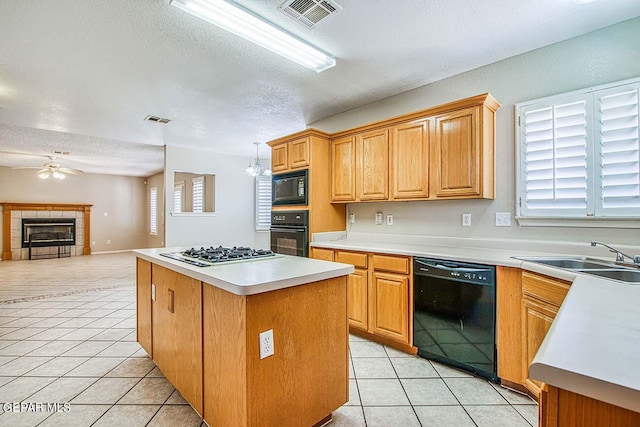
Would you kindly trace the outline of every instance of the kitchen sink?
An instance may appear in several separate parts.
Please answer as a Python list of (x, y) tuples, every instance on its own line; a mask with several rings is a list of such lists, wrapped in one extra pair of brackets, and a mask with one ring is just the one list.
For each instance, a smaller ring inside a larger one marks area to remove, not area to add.
[(586, 258), (576, 257), (558, 258), (526, 257), (522, 257), (517, 259), (534, 262), (555, 267), (573, 270), (609, 269), (614, 267), (614, 265), (605, 261), (593, 260)]
[(636, 284), (640, 285), (640, 270), (634, 270), (623, 268), (617, 268), (619, 269), (603, 270), (596, 270), (584, 271), (584, 273), (598, 276), (621, 281), (631, 284)]
[(624, 282), (628, 284), (635, 284), (640, 285), (640, 269), (631, 267), (619, 266), (614, 263), (600, 260), (582, 257), (515, 257), (518, 259), (573, 271), (575, 272), (587, 274)]

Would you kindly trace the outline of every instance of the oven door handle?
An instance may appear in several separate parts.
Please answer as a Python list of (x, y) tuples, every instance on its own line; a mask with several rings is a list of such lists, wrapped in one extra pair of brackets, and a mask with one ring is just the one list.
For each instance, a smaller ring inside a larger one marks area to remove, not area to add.
[(275, 232), (305, 232), (306, 230), (306, 228), (270, 228), (270, 231)]

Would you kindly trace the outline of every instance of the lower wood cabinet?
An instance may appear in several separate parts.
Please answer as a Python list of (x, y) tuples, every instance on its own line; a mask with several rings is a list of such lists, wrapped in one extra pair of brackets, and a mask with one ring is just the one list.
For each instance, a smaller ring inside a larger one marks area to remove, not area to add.
[(534, 396), (538, 397), (543, 384), (529, 377), (529, 367), (547, 333), (548, 332), (569, 289), (571, 283), (527, 271), (522, 271), (522, 341), (523, 373), (524, 385)]
[(157, 265), (153, 264), (152, 269), (152, 282), (155, 287), (155, 299), (152, 303), (152, 325), (153, 359), (164, 375), (193, 407), (199, 414), (203, 415), (203, 389), (202, 378), (203, 374), (202, 343), (202, 282)]
[(406, 351), (411, 344), (412, 305), (411, 292), (412, 280), (411, 257), (394, 255), (336, 250), (330, 255), (328, 249), (318, 248), (312, 248), (311, 258), (329, 260), (354, 265), (355, 270), (348, 278), (348, 306), (347, 310), (350, 330), (369, 334), (370, 338), (382, 338), (405, 346)]
[(409, 343), (409, 277), (405, 275), (375, 271), (372, 273), (371, 300), (370, 304), (371, 310), (371, 316), (370, 329), (374, 334), (395, 340), (404, 343)]
[(147, 353), (153, 358), (152, 339), (152, 270), (150, 262), (137, 258), (137, 268), (136, 275), (137, 279), (136, 298), (137, 320), (137, 340)]

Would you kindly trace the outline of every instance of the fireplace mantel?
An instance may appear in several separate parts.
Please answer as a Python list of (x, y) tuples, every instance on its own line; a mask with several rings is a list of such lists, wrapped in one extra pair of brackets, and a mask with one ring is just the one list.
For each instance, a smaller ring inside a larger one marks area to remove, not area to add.
[(3, 208), (3, 239), (2, 260), (12, 260), (11, 241), (11, 225), (12, 211), (69, 211), (84, 212), (84, 236), (83, 255), (91, 255), (90, 238), (90, 216), (91, 204), (65, 204), (43, 203), (7, 202), (0, 202), (0, 204)]

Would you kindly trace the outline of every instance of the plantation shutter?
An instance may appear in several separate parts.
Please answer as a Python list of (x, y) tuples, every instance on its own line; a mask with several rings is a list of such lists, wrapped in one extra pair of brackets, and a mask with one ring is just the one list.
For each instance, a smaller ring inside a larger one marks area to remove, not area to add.
[(591, 104), (587, 96), (575, 96), (554, 104), (535, 104), (522, 108), (520, 130), (524, 147), (521, 156), (521, 177), (523, 181), (524, 199), (520, 201), (522, 214), (529, 216), (586, 216), (588, 207), (587, 198), (588, 185), (587, 170), (587, 135), (588, 113)]
[(596, 206), (596, 214), (602, 216), (640, 216), (640, 162), (639, 109), (640, 99), (639, 90), (640, 84), (633, 84), (596, 93), (599, 118), (597, 125), (599, 142), (598, 147), (599, 173), (597, 177), (597, 187), (600, 191)]
[(173, 209), (174, 213), (180, 213), (182, 212), (183, 200), (184, 195), (183, 192), (184, 186), (183, 184), (179, 184), (174, 186), (174, 202)]
[(158, 231), (157, 222), (157, 187), (150, 187), (149, 210), (149, 224), (150, 234), (156, 235)]
[(270, 226), (272, 201), (272, 180), (271, 176), (256, 176), (256, 231), (269, 230)]
[(192, 179), (193, 208), (194, 213), (204, 213), (204, 177), (197, 177)]

